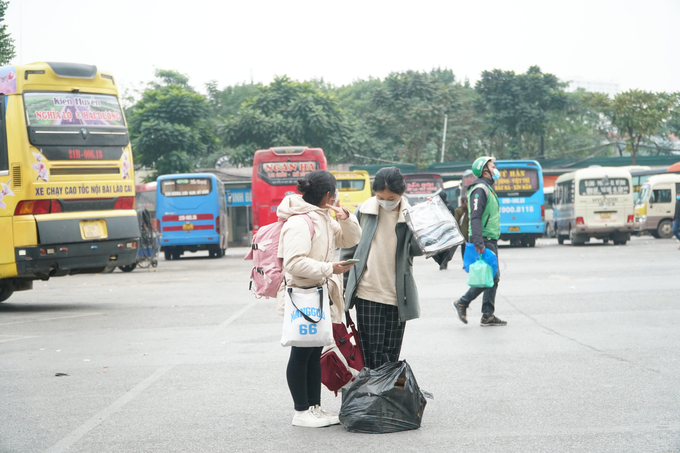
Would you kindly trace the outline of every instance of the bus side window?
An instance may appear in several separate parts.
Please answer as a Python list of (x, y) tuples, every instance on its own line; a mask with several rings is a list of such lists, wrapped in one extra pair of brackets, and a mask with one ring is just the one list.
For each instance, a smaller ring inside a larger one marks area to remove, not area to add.
[(659, 189), (652, 191), (652, 196), (649, 203), (671, 203), (671, 189)]
[(5, 116), (6, 110), (6, 98), (4, 94), (0, 94), (0, 171), (8, 171), (9, 169), (8, 149), (7, 145), (6, 128)]

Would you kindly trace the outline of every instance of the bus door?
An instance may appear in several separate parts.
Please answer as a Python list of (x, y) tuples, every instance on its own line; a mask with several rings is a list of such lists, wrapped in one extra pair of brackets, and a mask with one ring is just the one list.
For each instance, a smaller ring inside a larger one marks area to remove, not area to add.
[(440, 174), (424, 174), (416, 173), (414, 174), (408, 174), (404, 175), (406, 186), (406, 191), (404, 195), (412, 206), (426, 201), (428, 197), (432, 197), (439, 194), (443, 189), (443, 180)]

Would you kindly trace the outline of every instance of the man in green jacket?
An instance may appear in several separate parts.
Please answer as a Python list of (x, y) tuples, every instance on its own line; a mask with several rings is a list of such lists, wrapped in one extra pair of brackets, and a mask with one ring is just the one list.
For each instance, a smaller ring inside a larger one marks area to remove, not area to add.
[[(500, 208), (498, 198), (492, 186), (497, 179), (501, 176), (495, 166), (495, 157), (484, 156), (475, 160), (472, 167), (473, 174), (478, 177), (468, 189), (468, 209), (470, 222), (469, 237), (477, 252), (482, 254), (487, 247), (498, 256), (497, 240), (500, 236)], [(483, 292), (481, 326), (505, 326), (507, 323), (494, 315), (495, 307), (495, 297), (500, 276), (500, 269), (494, 279), (494, 286), (490, 288), (471, 287), (461, 298), (452, 303), (461, 321), (467, 325), (466, 312), (469, 304)]]

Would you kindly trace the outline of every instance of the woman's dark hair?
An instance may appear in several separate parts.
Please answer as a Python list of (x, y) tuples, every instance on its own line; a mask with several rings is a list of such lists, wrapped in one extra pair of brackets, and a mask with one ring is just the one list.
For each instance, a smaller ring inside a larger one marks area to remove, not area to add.
[(392, 192), (399, 195), (403, 195), (406, 190), (406, 186), (403, 174), (400, 171), (397, 167), (384, 167), (377, 172), (373, 183), (373, 192), (381, 191), (388, 189)]
[(332, 197), (336, 190), (336, 179), (332, 174), (324, 170), (316, 170), (309, 173), (302, 178), (298, 179), (297, 191), (303, 195), (303, 200), (318, 207), (325, 195), (330, 192)]

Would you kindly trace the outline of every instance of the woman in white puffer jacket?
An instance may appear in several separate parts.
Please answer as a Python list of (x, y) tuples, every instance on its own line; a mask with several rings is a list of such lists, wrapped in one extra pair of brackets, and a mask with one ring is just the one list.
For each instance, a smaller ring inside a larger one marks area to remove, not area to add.
[[(332, 262), (336, 247), (352, 247), (358, 243), (361, 237), (361, 229), (355, 216), (346, 209), (333, 206), (336, 200), (336, 180), (332, 174), (323, 170), (316, 170), (298, 180), (297, 190), (303, 195), (291, 195), (284, 198), (277, 211), (278, 218), (286, 222), (281, 232), (278, 254), (282, 257), (286, 285), (303, 288), (328, 284), (331, 307), (331, 319), (335, 322), (341, 322), (344, 309), (341, 275), (352, 267), (341, 262)], [(307, 427), (320, 427), (339, 423), (338, 416), (320, 409), (321, 387), (321, 372), (320, 359), (322, 347), (292, 347), (287, 370), (287, 382), (296, 407), (292, 425)], [(306, 214), (312, 219), (314, 234), (312, 239), (307, 221), (300, 214)], [(337, 221), (330, 218), (329, 209), (334, 209)], [(279, 293), (279, 307), (283, 299), (282, 289)]]

